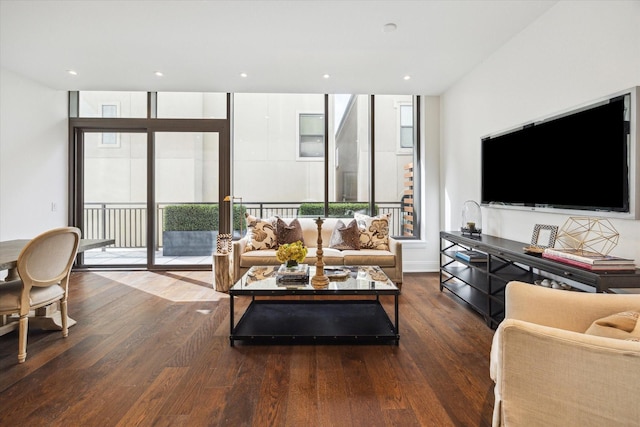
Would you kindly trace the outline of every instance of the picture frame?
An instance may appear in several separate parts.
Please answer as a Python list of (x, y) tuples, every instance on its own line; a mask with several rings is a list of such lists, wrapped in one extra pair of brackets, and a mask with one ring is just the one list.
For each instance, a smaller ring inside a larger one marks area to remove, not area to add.
[(531, 246), (538, 248), (550, 248), (554, 247), (558, 231), (558, 226), (552, 225), (536, 224), (534, 227), (532, 236), (531, 241)]

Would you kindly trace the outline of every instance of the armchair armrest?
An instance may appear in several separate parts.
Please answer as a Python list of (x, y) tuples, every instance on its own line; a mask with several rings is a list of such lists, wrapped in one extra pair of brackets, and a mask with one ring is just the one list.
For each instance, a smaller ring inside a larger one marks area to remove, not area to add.
[(497, 348), (492, 350), (492, 377), (496, 383), (493, 425), (580, 425), (587, 426), (620, 425), (635, 425), (640, 418), (640, 407), (637, 403), (638, 385), (640, 381), (640, 343), (636, 342), (600, 337), (539, 325), (515, 319), (506, 319), (500, 325), (496, 333), (501, 338), (493, 343)]
[(516, 281), (509, 283), (506, 288), (505, 303), (505, 318), (522, 320), (533, 323), (582, 333), (587, 330), (593, 321), (606, 316), (620, 312), (630, 310), (637, 311), (640, 307), (640, 295), (607, 294), (569, 291), (552, 289)]

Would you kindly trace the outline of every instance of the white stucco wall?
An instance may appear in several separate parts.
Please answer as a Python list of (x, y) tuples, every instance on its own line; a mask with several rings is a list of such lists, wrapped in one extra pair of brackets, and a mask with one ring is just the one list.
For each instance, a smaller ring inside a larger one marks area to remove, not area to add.
[[(454, 86), (442, 96), (442, 190), (441, 197), (442, 229), (458, 229), (460, 225), (460, 213), (465, 200), (480, 200), (480, 138), (485, 135), (583, 104), (640, 84), (640, 1), (562, 1), (557, 4)], [(529, 241), (535, 224), (563, 225), (569, 215), (565, 214), (530, 212), (483, 208), (483, 233), (525, 242)], [(620, 234), (619, 244), (611, 254), (630, 258), (640, 261), (640, 220), (611, 219), (612, 223)], [(548, 153), (548, 157), (541, 163), (542, 171), (523, 171), (523, 173), (544, 173), (560, 166), (553, 162), (553, 153)], [(514, 181), (517, 186), (517, 177), (504, 177)]]

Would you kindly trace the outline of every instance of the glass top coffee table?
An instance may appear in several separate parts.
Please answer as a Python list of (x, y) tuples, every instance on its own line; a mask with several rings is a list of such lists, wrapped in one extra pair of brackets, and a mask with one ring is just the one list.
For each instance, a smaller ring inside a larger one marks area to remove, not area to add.
[[(331, 282), (326, 286), (319, 289), (311, 285), (311, 278), (315, 273), (315, 266), (309, 266), (309, 280), (295, 282), (278, 280), (278, 266), (251, 267), (251, 269), (229, 290), (230, 299), (230, 345), (236, 340), (258, 343), (290, 344), (327, 343), (347, 342), (352, 343), (399, 342), (398, 323), (399, 319), (398, 304), (399, 290), (378, 266), (353, 266), (325, 267), (325, 271)], [(251, 296), (251, 302), (237, 323), (234, 318), (234, 299), (240, 296)], [(382, 295), (394, 296), (393, 323), (379, 300)], [(371, 296), (371, 298), (354, 298), (354, 296)]]

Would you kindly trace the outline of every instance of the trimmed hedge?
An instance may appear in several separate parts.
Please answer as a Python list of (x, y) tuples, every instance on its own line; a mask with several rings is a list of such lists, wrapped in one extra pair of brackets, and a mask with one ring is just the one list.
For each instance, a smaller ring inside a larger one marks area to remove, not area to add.
[[(164, 231), (219, 231), (219, 204), (184, 204), (182, 205), (170, 205), (164, 208)], [(244, 220), (244, 214), (247, 209), (243, 206), (234, 205), (234, 229), (240, 229), (240, 225)]]
[[(329, 205), (329, 217), (350, 217), (356, 212), (367, 212), (369, 205), (368, 203), (338, 202), (331, 202)], [(299, 216), (324, 216), (324, 203), (301, 203), (299, 210)], [(376, 205), (376, 211), (376, 215), (378, 209)]]
[(219, 206), (216, 204), (186, 204), (182, 205), (171, 205), (164, 208), (164, 231), (206, 231), (219, 230)]

